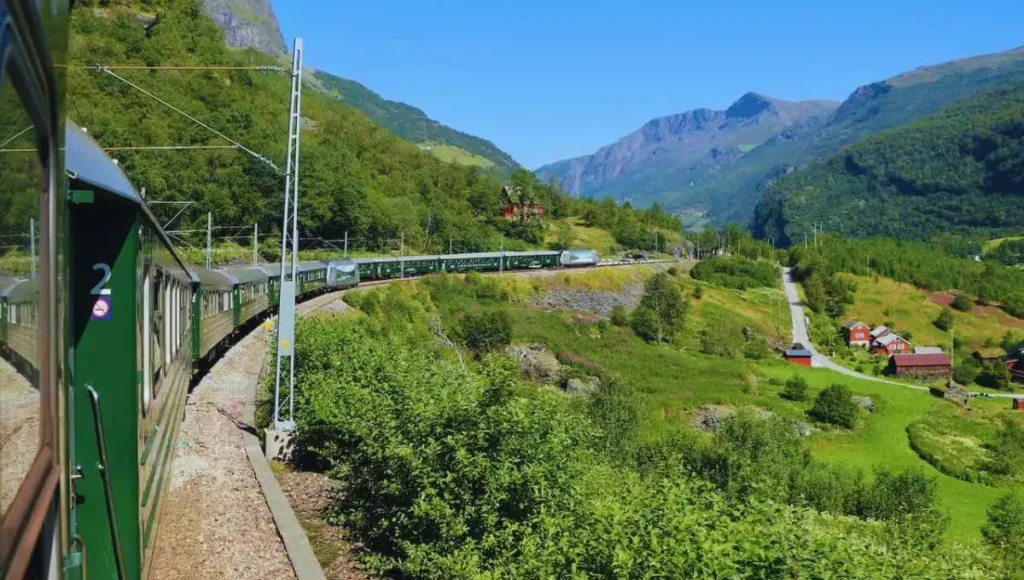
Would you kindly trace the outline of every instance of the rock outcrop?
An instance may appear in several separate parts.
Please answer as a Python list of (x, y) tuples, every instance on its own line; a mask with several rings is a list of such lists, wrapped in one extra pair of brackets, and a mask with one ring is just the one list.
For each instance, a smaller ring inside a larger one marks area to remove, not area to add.
[(205, 12), (224, 30), (228, 45), (237, 48), (253, 48), (271, 56), (276, 56), (287, 52), (287, 48), (271, 4), (269, 0), (203, 0)]

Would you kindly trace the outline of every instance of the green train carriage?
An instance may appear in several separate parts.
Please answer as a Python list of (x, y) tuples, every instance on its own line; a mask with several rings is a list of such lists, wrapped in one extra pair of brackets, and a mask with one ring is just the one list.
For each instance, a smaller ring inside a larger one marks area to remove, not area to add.
[(233, 286), (233, 322), (236, 329), (243, 327), (266, 314), (270, 307), (269, 290), (270, 279), (267, 273), (261, 269), (254, 267), (249, 268), (230, 268), (219, 271), (228, 277)]
[(193, 335), (192, 356), (197, 364), (204, 360), (210, 360), (216, 355), (218, 348), (235, 330), (234, 293), (234, 285), (230, 277), (221, 271), (196, 269), (191, 271)]
[[(88, 136), (69, 122), (67, 134), (67, 166), (71, 179), (70, 232), (72, 239), (89, 241), (70, 246), (71, 341), (74, 355), (70, 362), (75, 382), (69, 394), (69, 450), (74, 471), (69, 526), (72, 537), (87, 538), (87, 567), (90, 578), (143, 578), (151, 562), (160, 513), (191, 375), (193, 347), (192, 278), (146, 205), (123, 173)], [(68, 577), (81, 577), (82, 566), (69, 569)]]

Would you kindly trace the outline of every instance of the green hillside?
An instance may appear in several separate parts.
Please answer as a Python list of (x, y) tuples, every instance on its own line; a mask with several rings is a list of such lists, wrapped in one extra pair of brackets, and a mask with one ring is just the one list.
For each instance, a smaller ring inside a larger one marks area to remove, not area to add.
[[(495, 175), (443, 162), (380, 127), (359, 111), (313, 89), (304, 92), (300, 223), (308, 247), (321, 247), (316, 239), (341, 240), (347, 231), (353, 249), (396, 252), (403, 236), (407, 251), (439, 251), (442, 246), (467, 251), (497, 248), (505, 232), (506, 248), (529, 247), (530, 231), (510, 229), (498, 218), (502, 180)], [(85, 69), (83, 65), (191, 65), (243, 66), (280, 64), (255, 50), (227, 49), (222, 32), (193, 0), (149, 0), (99, 7), (93, 2), (80, 2), (73, 12), (67, 113), (105, 147), (227, 144), (223, 140), (107, 74)], [(238, 150), (122, 151), (113, 154), (137, 187), (145, 188), (150, 201), (188, 201), (195, 202), (173, 224), (178, 230), (205, 229), (207, 212), (212, 212), (215, 227), (251, 226), (255, 222), (269, 246), (280, 226), (283, 178), (269, 166)], [(283, 75), (250, 71), (161, 71), (117, 70), (120, 75), (284, 167), (286, 145), (288, 82)], [(551, 198), (560, 194), (538, 184), (537, 196), (557, 213), (564, 206)], [(181, 206), (154, 205), (159, 218), (169, 220)], [(202, 234), (185, 235), (183, 245), (202, 246)], [(221, 237), (237, 234), (225, 229)]]
[(506, 172), (516, 168), (518, 164), (506, 153), (487, 140), (455, 130), (429, 118), (422, 110), (404, 103), (387, 100), (361, 84), (323, 72), (316, 72), (316, 79), (336, 99), (362, 111), (374, 121), (403, 139), (416, 143), (436, 143), (464, 150), (472, 155), (465, 157), (440, 157), (445, 160), (458, 162), (469, 159), (471, 165), (481, 165), (471, 156), (478, 156), (490, 161), (493, 165)]
[(817, 122), (789, 128), (723, 168), (702, 174), (686, 173), (681, 174), (665, 173), (651, 177), (646, 190), (661, 192), (648, 199), (661, 201), (669, 208), (705, 205), (717, 223), (749, 220), (755, 203), (768, 184), (791, 168), (799, 168), (814, 160), (834, 153), (868, 134), (914, 121), (969, 96), (1005, 83), (1024, 80), (1024, 47), (1009, 51), (965, 59), (917, 69), (880, 82), (862, 86), (852, 93), (832, 117)]
[(967, 99), (919, 121), (869, 136), (841, 153), (780, 178), (761, 201), (755, 213), (754, 228), (759, 235), (770, 235), (785, 243), (802, 238), (817, 222), (829, 230), (856, 237), (880, 236), (925, 239), (940, 233), (989, 234), (1014, 233), (1024, 229), (1024, 207), (1020, 203), (1024, 190), (1024, 146), (1024, 83), (1017, 82)]

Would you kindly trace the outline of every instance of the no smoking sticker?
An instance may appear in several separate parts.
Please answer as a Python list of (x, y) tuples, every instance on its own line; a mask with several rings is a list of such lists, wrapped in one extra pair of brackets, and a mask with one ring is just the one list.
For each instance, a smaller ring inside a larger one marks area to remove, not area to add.
[(91, 320), (105, 320), (111, 317), (112, 310), (111, 299), (107, 296), (100, 296), (95, 302), (92, 308)]

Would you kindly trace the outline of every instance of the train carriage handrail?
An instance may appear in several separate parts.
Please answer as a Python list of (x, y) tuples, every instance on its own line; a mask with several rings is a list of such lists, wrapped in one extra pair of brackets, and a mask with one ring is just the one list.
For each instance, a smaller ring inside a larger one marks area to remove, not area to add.
[(86, 389), (90, 397), (91, 404), (94, 420), (99, 459), (98, 468), (102, 477), (108, 519), (110, 524), (111, 537), (119, 580), (125, 580), (126, 573), (117, 522), (113, 497), (108, 468), (108, 459), (105, 441), (99, 395), (91, 384), (87, 384)]

